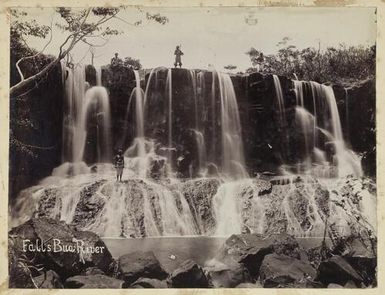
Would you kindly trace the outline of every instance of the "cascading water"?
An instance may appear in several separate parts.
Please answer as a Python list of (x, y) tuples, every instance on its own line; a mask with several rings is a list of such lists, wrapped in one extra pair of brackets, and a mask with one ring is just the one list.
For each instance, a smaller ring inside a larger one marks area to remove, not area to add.
[(286, 127), (284, 127), (286, 123), (285, 105), (283, 95), (281, 84), (278, 76), (277, 75), (273, 75), (273, 79), (278, 108), (279, 114), (279, 120), (282, 127), (284, 128)]
[(73, 146), (74, 151), (76, 151), (74, 162), (79, 162), (83, 161), (85, 151), (87, 135), (87, 122), (91, 112), (96, 116), (97, 126), (97, 145), (98, 159), (97, 163), (110, 162), (111, 156), (111, 138), (110, 129), (111, 123), (109, 101), (107, 90), (103, 87), (99, 86), (95, 86), (87, 90), (81, 110), (80, 118), (76, 127), (75, 132)]
[(221, 109), (221, 126), (222, 148), (222, 172), (227, 176), (234, 178), (240, 178), (247, 177), (247, 173), (245, 170), (245, 166), (243, 146), (242, 133), (239, 114), (238, 106), (232, 81), (229, 75), (224, 73), (219, 73), (218, 76), (219, 82)]
[(98, 86), (102, 86), (102, 70), (100, 66), (99, 66), (95, 68), (96, 72), (96, 85)]
[[(301, 127), (304, 138), (305, 149), (307, 153), (306, 159), (309, 159), (308, 151), (314, 153), (321, 150), (326, 150), (326, 145), (332, 146), (331, 156), (334, 158), (333, 163), (337, 168), (335, 176), (342, 177), (351, 174), (357, 176), (363, 175), (359, 157), (346, 148), (342, 132), (341, 123), (336, 101), (332, 87), (313, 82), (299, 81), (294, 81), (297, 105), (296, 110), (297, 119)], [(311, 102), (306, 105), (305, 100), (304, 89), (307, 85), (311, 90)], [(320, 132), (330, 141), (323, 144), (320, 140)], [(313, 109), (306, 110), (305, 105), (311, 106)], [(309, 139), (309, 134), (313, 134), (313, 140)]]
[(148, 171), (149, 157), (148, 149), (146, 149), (147, 142), (145, 138), (144, 123), (145, 125), (144, 116), (144, 104), (145, 94), (141, 88), (139, 72), (135, 70), (134, 72), (136, 85), (131, 94), (128, 105), (127, 110), (126, 118), (125, 122), (127, 122), (132, 99), (133, 95), (135, 95), (135, 116), (136, 136), (133, 145), (126, 150), (125, 155), (130, 157), (133, 156), (133, 150), (136, 150), (135, 158), (137, 166), (137, 173), (139, 177), (144, 178), (146, 177)]
[[(66, 161), (79, 163), (78, 168), (81, 173), (67, 173), (72, 168), (69, 162), (55, 169), (52, 176), (45, 179), (38, 185), (23, 191), (18, 202), (22, 218), (27, 214), (54, 217), (104, 236), (123, 237), (202, 235), (226, 236), (244, 232), (266, 234), (284, 232), (306, 237), (322, 237), (324, 230), (325, 222), (339, 228), (342, 235), (358, 230), (375, 228), (375, 197), (367, 184), (356, 178), (318, 179), (303, 174), (299, 180), (293, 175), (284, 176), (291, 181), (281, 184), (274, 184), (279, 177), (266, 180), (250, 178), (246, 172), (240, 118), (237, 100), (231, 78), (228, 74), (212, 72), (211, 90), (205, 91), (205, 73), (190, 71), (191, 85), (185, 85), (193, 92), (191, 107), (195, 108), (189, 127), (193, 129), (197, 147), (199, 170), (204, 171), (209, 161), (217, 163), (219, 174), (214, 176), (188, 179), (175, 178), (173, 174), (164, 172), (153, 176), (153, 167), (166, 162), (171, 163), (171, 150), (178, 145), (177, 116), (175, 112), (180, 99), (177, 94), (177, 71), (153, 69), (149, 74), (145, 91), (141, 90), (139, 73), (135, 71), (135, 85), (128, 103), (126, 121), (135, 124), (135, 138), (125, 152), (126, 162), (122, 184), (115, 181), (115, 171), (111, 164), (96, 164), (98, 173), (92, 173), (90, 168), (83, 162), (86, 146), (88, 128), (95, 118), (99, 129), (97, 143), (99, 151), (98, 162), (110, 161), (109, 137), (110, 121), (109, 101), (106, 89), (102, 87), (92, 87), (86, 91), (84, 68), (67, 69), (63, 64), (67, 107), (65, 121), (63, 125), (65, 138), (69, 138), (66, 155), (71, 155)], [(296, 119), (304, 136), (306, 157), (310, 162), (308, 168), (318, 164), (319, 170), (315, 175), (325, 177), (331, 161), (324, 141), (334, 143), (339, 178), (348, 174), (361, 175), (359, 168), (354, 166), (354, 157), (344, 144), (336, 101), (331, 88), (314, 82), (294, 81), (297, 99)], [(163, 147), (153, 138), (145, 137), (151, 133), (151, 124), (155, 119), (149, 115), (152, 99), (162, 99), (162, 121), (157, 126), (164, 128)], [(284, 99), (278, 77), (274, 78), (280, 117), (285, 121)], [(168, 159), (157, 154), (162, 148), (168, 150)], [(356, 222), (358, 215), (362, 220), (361, 225)], [(358, 192), (359, 185), (366, 188)], [(102, 80), (97, 73), (97, 81)]]
[(173, 105), (172, 84), (172, 70), (168, 69), (167, 73), (166, 86), (166, 96), (168, 99), (168, 156), (169, 170), (170, 168), (169, 174), (171, 175), (173, 167), (172, 162), (173, 137), (172, 130), (173, 132), (173, 111), (172, 107)]

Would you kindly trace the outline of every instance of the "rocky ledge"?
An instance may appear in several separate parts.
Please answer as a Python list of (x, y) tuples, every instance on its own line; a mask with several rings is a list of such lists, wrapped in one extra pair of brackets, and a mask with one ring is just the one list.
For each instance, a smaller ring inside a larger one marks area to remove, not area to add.
[(62, 222), (46, 218), (35, 218), (9, 231), (9, 287), (14, 288), (223, 288), (261, 288), (290, 288), (294, 287), (307, 288), (345, 287), (354, 288), (376, 287), (377, 283), (376, 272), (377, 265), (376, 248), (376, 241), (372, 239), (363, 240), (360, 236), (351, 236), (340, 240), (333, 244), (324, 241), (317, 247), (305, 247), (292, 236), (285, 234), (271, 236), (267, 238), (254, 234), (234, 235), (227, 239), (216, 255), (204, 265), (199, 265), (192, 260), (183, 261), (172, 273), (167, 273), (153, 252), (137, 252), (126, 254), (114, 259), (104, 243), (95, 233), (80, 231)]

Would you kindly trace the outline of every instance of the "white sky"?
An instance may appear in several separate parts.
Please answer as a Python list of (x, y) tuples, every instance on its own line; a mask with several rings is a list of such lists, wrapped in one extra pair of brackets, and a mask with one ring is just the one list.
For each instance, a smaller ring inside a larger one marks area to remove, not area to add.
[[(101, 65), (108, 64), (116, 51), (120, 57), (129, 56), (140, 59), (144, 68), (151, 68), (159, 66), (173, 67), (175, 46), (181, 44), (184, 55), (182, 59), (183, 67), (190, 68), (207, 68), (210, 63), (220, 70), (226, 65), (231, 64), (238, 66), (237, 71), (242, 71), (251, 66), (249, 58), (245, 53), (251, 46), (267, 54), (276, 52), (279, 48), (277, 44), (284, 37), (290, 37), (289, 43), (301, 49), (310, 46), (318, 47), (318, 42), (321, 41), (321, 49), (343, 43), (347, 45), (374, 45), (376, 38), (376, 17), (374, 8), (235, 8), (184, 8), (144, 9), (152, 13), (160, 13), (170, 19), (166, 25), (150, 22), (138, 27), (131, 26), (120, 20), (115, 20), (108, 24), (112, 28), (117, 28), (125, 33), (111, 37), (110, 41), (104, 47), (96, 49), (95, 65)], [(52, 9), (33, 8), (25, 9), (30, 18), (36, 19), (41, 24), (49, 24), (54, 13)], [(133, 8), (128, 8), (118, 14), (121, 18), (131, 23), (144, 18), (144, 14)], [(59, 46), (67, 35), (55, 29), (52, 42), (45, 52), (56, 54)], [(80, 43), (74, 51), (75, 61), (82, 59), (89, 47)], [(35, 38), (30, 38), (29, 45), (39, 50), (44, 46), (45, 42)], [(245, 18), (257, 19), (257, 23), (251, 25), (246, 23)], [(90, 53), (83, 59), (83, 63), (90, 63)], [(61, 18), (56, 14), (54, 22)]]

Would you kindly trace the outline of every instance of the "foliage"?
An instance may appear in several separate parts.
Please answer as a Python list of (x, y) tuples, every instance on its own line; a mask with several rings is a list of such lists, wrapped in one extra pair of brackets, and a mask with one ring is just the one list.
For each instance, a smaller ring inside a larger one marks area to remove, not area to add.
[(230, 65), (224, 66), (224, 69), (231, 71), (236, 69), (237, 67), (237, 66), (229, 64)]
[[(22, 20), (27, 14), (24, 12), (16, 10), (11, 11), (12, 18), (11, 27), (11, 47), (18, 49), (18, 57), (13, 53), (14, 57), (12, 60), (20, 76), (20, 81), (11, 87), (10, 92), (11, 97), (23, 95), (25, 91), (29, 91), (31, 87), (35, 87), (37, 81), (43, 79), (54, 66), (64, 58), (69, 58), (70, 51), (79, 43), (83, 43), (87, 45), (91, 48), (104, 46), (109, 40), (110, 36), (121, 34), (120, 30), (111, 27), (106, 24), (113, 18), (123, 21), (128, 24), (138, 26), (143, 22), (139, 21), (132, 24), (117, 16), (120, 11), (126, 9), (123, 7), (116, 8), (100, 7), (94, 7), (83, 9), (63, 7), (57, 7), (54, 12), (60, 15), (60, 20), (50, 26), (40, 25), (34, 20), (30, 21)], [(54, 60), (41, 68), (36, 69), (36, 73), (28, 77), (24, 76), (22, 64), (29, 59), (33, 60), (38, 57), (52, 40), (52, 25), (61, 30), (66, 37), (58, 49), (58, 52)], [(25, 41), (29, 37), (46, 38), (50, 32), (50, 37), (47, 43), (39, 53), (34, 49), (30, 49)], [(167, 18), (159, 14), (154, 14), (146, 13), (145, 17), (149, 21), (157, 22), (163, 25), (169, 22)]]
[(368, 47), (360, 46), (348, 46), (341, 44), (337, 47), (329, 47), (322, 51), (318, 48), (309, 47), (304, 49), (299, 49), (293, 45), (287, 45), (288, 38), (278, 43), (278, 46), (285, 46), (280, 48), (276, 54), (265, 55), (253, 47), (246, 53), (250, 58), (253, 67), (248, 69), (248, 73), (257, 71), (266, 74), (274, 74), (297, 78), (301, 80), (311, 80), (323, 83), (326, 82), (334, 82), (342, 80), (361, 80), (375, 75), (375, 60), (376, 50), (375, 46)]
[(142, 67), (142, 66), (139, 59), (137, 59), (129, 57), (125, 57), (123, 64), (124, 66), (129, 67), (136, 70), (140, 70)]
[[(33, 150), (47, 148), (31, 145), (16, 137), (20, 134), (27, 134), (33, 130), (34, 123), (29, 118), (28, 111), (33, 102), (29, 100), (29, 93), (50, 75), (51, 70), (57, 66), (61, 60), (66, 59), (66, 63), (72, 63), (71, 51), (79, 42), (88, 45), (90, 49), (102, 46), (108, 42), (110, 37), (122, 33), (119, 29), (108, 26), (108, 22), (114, 18), (130, 24), (125, 20), (117, 16), (120, 11), (126, 9), (122, 7), (117, 8), (97, 7), (83, 9), (60, 7), (53, 10), (53, 14), (59, 14), (59, 20), (49, 26), (39, 24), (37, 20), (30, 20), (27, 13), (19, 9), (11, 9), (10, 50), (11, 83), (10, 93), (11, 101), (10, 140), (11, 149), (34, 158)], [(52, 30), (54, 26), (63, 33), (63, 41), (57, 51), (56, 56), (42, 54), (52, 40)], [(28, 46), (27, 40), (32, 37), (46, 41), (45, 46), (39, 51)], [(168, 22), (167, 18), (158, 14), (147, 13), (145, 16), (148, 21), (153, 21), (163, 24)], [(129, 66), (141, 67), (139, 60), (129, 59), (124, 61)], [(139, 21), (130, 25), (137, 26), (143, 23)]]

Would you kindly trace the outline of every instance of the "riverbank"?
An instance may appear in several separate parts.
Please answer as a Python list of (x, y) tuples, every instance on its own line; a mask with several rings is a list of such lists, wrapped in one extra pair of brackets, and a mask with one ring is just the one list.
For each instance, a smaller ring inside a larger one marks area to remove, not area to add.
[[(10, 288), (205, 288), (238, 287), (243, 288), (266, 287), (287, 287), (318, 288), (335, 287), (363, 288), (376, 286), (376, 238), (368, 236), (350, 236), (334, 240), (312, 239), (297, 239), (287, 234), (273, 235), (269, 237), (253, 234), (232, 235), (228, 238), (202, 237), (175, 237), (131, 239), (100, 239), (95, 233), (77, 230), (72, 226), (52, 219), (42, 218), (35, 218), (9, 231)], [(54, 239), (59, 240), (62, 246), (74, 251), (54, 251)], [(103, 248), (105, 251), (84, 252), (82, 247), (89, 249)], [(40, 243), (40, 247), (35, 247), (33, 251), (27, 245)]]

